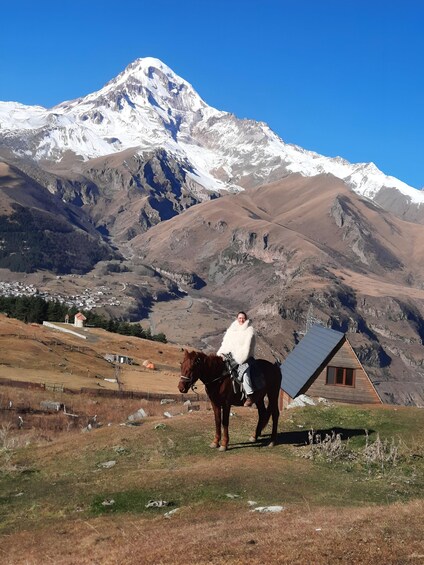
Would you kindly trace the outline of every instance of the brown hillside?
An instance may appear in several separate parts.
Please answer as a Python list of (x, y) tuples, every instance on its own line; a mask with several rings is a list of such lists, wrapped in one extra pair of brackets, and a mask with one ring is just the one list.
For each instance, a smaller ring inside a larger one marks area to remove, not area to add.
[[(422, 341), (424, 337), (424, 232), (424, 226), (403, 221), (349, 190), (344, 183), (329, 174), (308, 178), (293, 175), (269, 185), (201, 204), (135, 238), (134, 248), (144, 261), (178, 277), (185, 273), (196, 273), (206, 284), (197, 290), (188, 290), (191, 296), (208, 300), (212, 310), (228, 310), (221, 327), (222, 332), (236, 309), (248, 309), (261, 335), (281, 355), (290, 350), (305, 330), (308, 313), (323, 323), (347, 333), (362, 362), (380, 389), (381, 396), (390, 401), (422, 404), (424, 400), (424, 374), (422, 364)], [(199, 338), (216, 348), (221, 334), (202, 333), (198, 327)], [(193, 327), (188, 309), (179, 313), (178, 326)], [(158, 303), (153, 310), (167, 317), (161, 321), (172, 328), (172, 316)]]
[[(56, 384), (75, 390), (85, 387), (118, 390), (118, 385), (104, 380), (116, 378), (115, 366), (104, 359), (104, 355), (108, 353), (120, 354), (133, 358), (135, 365), (119, 364), (119, 378), (122, 390), (169, 394), (178, 394), (179, 366), (182, 356), (180, 347), (111, 333), (95, 328), (83, 329), (88, 339), (84, 340), (73, 335), (59, 332), (37, 325), (28, 325), (0, 314), (0, 378), (23, 381)], [(146, 369), (143, 364), (147, 359), (155, 365), (155, 370)]]

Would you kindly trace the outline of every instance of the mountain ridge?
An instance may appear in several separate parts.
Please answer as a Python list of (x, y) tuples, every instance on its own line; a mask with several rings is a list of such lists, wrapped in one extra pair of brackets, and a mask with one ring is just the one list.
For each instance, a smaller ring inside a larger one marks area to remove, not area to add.
[[(257, 186), (295, 172), (308, 176), (324, 173), (331, 173), (345, 181), (353, 190), (374, 200), (383, 189), (391, 187), (400, 192), (411, 205), (420, 207), (424, 200), (424, 193), (393, 177), (385, 175), (372, 163), (351, 164), (341, 157), (329, 158), (284, 142), (263, 122), (237, 118), (232, 114), (220, 111), (208, 106), (189, 83), (177, 75), (166, 65), (156, 58), (136, 59), (121, 73), (96, 92), (74, 100), (61, 103), (48, 110), (11, 103), (0, 103), (0, 121), (3, 143), (19, 156), (32, 154), (37, 159), (58, 160), (62, 158), (64, 146), (86, 160), (133, 148), (135, 152), (140, 153), (161, 147), (186, 167), (187, 175), (207, 190), (218, 192), (223, 190), (238, 191), (250, 186)], [(21, 149), (14, 144), (14, 133), (20, 136)], [(33, 115), (27, 115), (31, 107)]]

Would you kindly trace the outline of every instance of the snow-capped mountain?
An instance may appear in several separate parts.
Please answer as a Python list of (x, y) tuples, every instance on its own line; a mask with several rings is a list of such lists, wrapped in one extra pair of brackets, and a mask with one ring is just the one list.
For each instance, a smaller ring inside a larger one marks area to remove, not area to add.
[(395, 197), (402, 197), (403, 213), (410, 204), (416, 207), (424, 203), (424, 192), (415, 189), (395, 178), (384, 174), (372, 163), (352, 164), (341, 158), (329, 158), (284, 142), (265, 123), (242, 119), (208, 106), (189, 84), (158, 59), (144, 58), (133, 62), (124, 71), (98, 91), (78, 99), (62, 103), (50, 109), (11, 102), (0, 102), (0, 149), (5, 148), (15, 156), (28, 158), (40, 162), (59, 162), (71, 152), (84, 161), (129, 150), (139, 155), (162, 149), (182, 166), (188, 179), (210, 191), (239, 191), (246, 187), (261, 185), (293, 173), (299, 173), (305, 176), (329, 173), (345, 181), (355, 192), (384, 204), (384, 191), (388, 189), (391, 202)]

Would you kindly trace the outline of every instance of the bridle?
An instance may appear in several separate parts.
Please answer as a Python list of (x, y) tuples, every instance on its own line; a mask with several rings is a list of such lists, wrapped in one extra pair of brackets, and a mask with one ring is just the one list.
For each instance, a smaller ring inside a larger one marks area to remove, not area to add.
[[(184, 382), (188, 383), (187, 391), (190, 387), (193, 392), (196, 392), (195, 382), (197, 381), (199, 377), (194, 378), (196, 377), (193, 373), (192, 376), (190, 376), (180, 375), (180, 380)], [(201, 363), (201, 361), (200, 357), (196, 356), (193, 362), (193, 367)]]
[[(194, 375), (190, 376), (180, 375), (180, 380), (184, 382), (188, 383), (188, 387), (187, 391), (190, 387), (193, 392), (197, 392), (196, 391), (195, 383), (199, 378), (203, 383), (206, 386), (224, 379), (230, 373), (228, 369), (226, 364), (224, 362), (224, 368), (222, 374), (215, 378), (206, 382), (201, 376), (197, 377)], [(202, 357), (196, 356), (193, 362), (193, 369), (197, 365), (202, 364)]]

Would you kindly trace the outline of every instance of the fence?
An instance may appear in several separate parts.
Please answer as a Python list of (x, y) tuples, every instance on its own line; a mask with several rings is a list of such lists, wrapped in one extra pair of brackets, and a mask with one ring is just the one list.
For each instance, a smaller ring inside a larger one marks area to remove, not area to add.
[(51, 383), (37, 383), (22, 381), (16, 381), (0, 377), (0, 386), (7, 386), (19, 388), (34, 389), (43, 390), (73, 394), (86, 394), (92, 396), (96, 396), (114, 398), (143, 399), (152, 400), (160, 400), (164, 398), (169, 398), (177, 401), (179, 400), (183, 402), (187, 400), (196, 401), (205, 401), (209, 399), (206, 394), (181, 394), (155, 393), (140, 391), (128, 391), (120, 390), (102, 389), (83, 387), (79, 389), (72, 389), (64, 387), (63, 384)]

